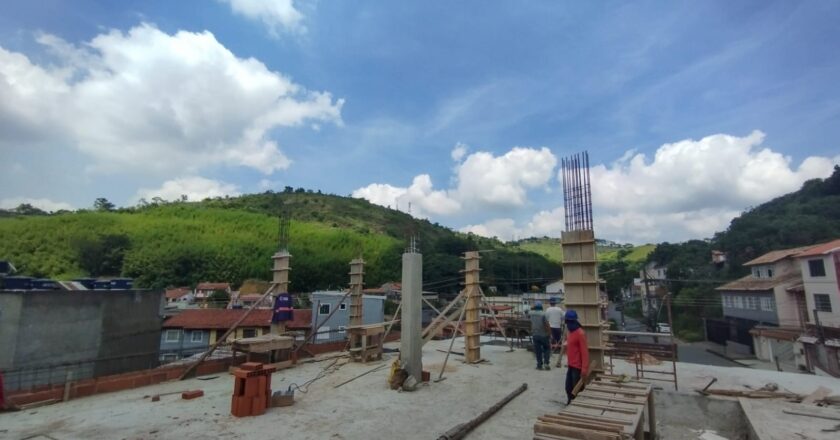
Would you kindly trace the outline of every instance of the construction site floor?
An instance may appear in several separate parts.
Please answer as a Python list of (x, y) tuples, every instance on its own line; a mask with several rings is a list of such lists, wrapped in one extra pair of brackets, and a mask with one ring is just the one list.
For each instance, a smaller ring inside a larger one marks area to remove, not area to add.
[[(306, 394), (298, 392), (292, 407), (270, 408), (263, 416), (238, 418), (229, 415), (233, 380), (227, 373), (210, 380), (190, 379), (84, 398), (24, 411), (0, 414), (0, 438), (19, 439), (268, 439), (373, 439), (377, 438), (430, 439), (474, 417), (523, 383), (528, 383), (528, 389), (469, 435), (468, 439), (529, 439), (537, 416), (558, 411), (566, 402), (563, 390), (565, 369), (536, 370), (533, 354), (523, 349), (507, 352), (507, 347), (489, 344), (481, 347), (482, 357), (488, 361), (477, 365), (465, 365), (458, 354), (451, 356), (442, 382), (432, 382), (413, 392), (393, 392), (387, 385), (388, 367), (361, 377), (340, 387), (336, 386), (380, 365), (391, 364), (394, 354), (386, 354), (384, 361), (365, 364), (348, 363), (344, 357), (332, 368), (341, 367), (310, 385)], [(771, 381), (794, 392), (810, 393), (818, 384), (831, 388), (834, 394), (840, 393), (840, 381), (830, 378), (736, 368), (678, 364), (681, 392), (673, 393), (673, 384), (663, 383), (657, 394), (657, 418), (663, 438), (690, 439), (728, 438), (727, 423), (722, 423), (717, 413), (725, 413), (736, 419), (729, 424), (738, 425), (739, 412), (716, 410), (713, 398), (699, 403), (693, 388), (702, 388), (711, 377), (717, 377), (719, 386), (742, 388), (746, 385), (759, 387)], [(273, 390), (286, 389), (291, 383), (302, 384), (320, 374), (333, 360), (301, 364), (273, 374), (272, 385)], [(437, 378), (450, 341), (430, 341), (423, 349), (424, 368)], [(698, 413), (688, 421), (683, 407), (674, 403), (681, 395), (690, 394), (692, 408), (707, 408), (709, 419)], [(205, 396), (192, 400), (183, 400), (176, 394), (162, 396), (158, 403), (145, 396), (202, 388)], [(633, 373), (633, 365), (617, 361), (617, 372)], [(709, 423), (721, 423), (717, 434), (710, 434)], [(463, 339), (455, 340), (454, 351), (463, 352)]]

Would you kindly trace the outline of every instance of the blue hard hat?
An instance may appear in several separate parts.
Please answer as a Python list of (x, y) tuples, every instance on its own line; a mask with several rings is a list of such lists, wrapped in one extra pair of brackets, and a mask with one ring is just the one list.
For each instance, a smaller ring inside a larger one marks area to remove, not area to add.
[(549, 300), (549, 304), (553, 305), (557, 303), (557, 298), (555, 297), (551, 297)]
[(542, 303), (538, 301), (534, 303), (534, 309), (542, 309), (543, 307)]
[(578, 316), (575, 310), (567, 310), (565, 314), (565, 320), (568, 321), (576, 321), (578, 320)]

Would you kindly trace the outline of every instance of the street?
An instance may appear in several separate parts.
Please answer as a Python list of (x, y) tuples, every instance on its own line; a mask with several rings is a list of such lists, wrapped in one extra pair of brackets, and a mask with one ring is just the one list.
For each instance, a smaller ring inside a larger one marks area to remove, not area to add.
[[(714, 343), (702, 341), (698, 342), (684, 342), (674, 337), (678, 351), (678, 361), (683, 362), (707, 365), (730, 367), (743, 367), (743, 365), (726, 359), (708, 352), (707, 349), (718, 348)], [(646, 325), (640, 321), (624, 314), (624, 327), (621, 326), (621, 312), (615, 310), (615, 304), (610, 302), (607, 312), (608, 319), (614, 319), (618, 324), (619, 330), (623, 331), (644, 332), (649, 331)], [(627, 340), (638, 342), (646, 342), (650, 343), (654, 342), (654, 338), (645, 336), (629, 336)], [(667, 342), (668, 338), (658, 338), (660, 342)]]

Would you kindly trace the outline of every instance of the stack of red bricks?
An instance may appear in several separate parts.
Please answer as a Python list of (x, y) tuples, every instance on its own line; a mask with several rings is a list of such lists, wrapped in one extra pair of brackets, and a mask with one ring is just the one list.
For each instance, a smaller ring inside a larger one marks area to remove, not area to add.
[(242, 363), (233, 373), (235, 382), (234, 391), (232, 398), (231, 414), (237, 417), (242, 417), (260, 415), (265, 413), (266, 408), (270, 407), (271, 397), (271, 375), (277, 369), (273, 367), (266, 367), (262, 363), (252, 362)]

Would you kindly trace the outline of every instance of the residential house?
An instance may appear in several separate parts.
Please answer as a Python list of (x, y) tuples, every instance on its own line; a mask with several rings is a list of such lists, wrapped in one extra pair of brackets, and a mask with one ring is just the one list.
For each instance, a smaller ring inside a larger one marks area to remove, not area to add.
[[(246, 311), (242, 309), (211, 309), (187, 309), (163, 322), (160, 344), (160, 360), (166, 363), (206, 351), (213, 344), (239, 320)], [(248, 315), (228, 337), (228, 341), (236, 339), (254, 337), (269, 333), (272, 313), (271, 309), (254, 309)], [(294, 310), (294, 320), (287, 323), (287, 330), (292, 331), (299, 330), (307, 334), (310, 329), (311, 311), (307, 310)]]
[(243, 294), (237, 291), (232, 293), (228, 308), (241, 308), (248, 309), (256, 304), (256, 308), (263, 309), (270, 309), (273, 307), (272, 296), (270, 295), (263, 298), (263, 294)]
[(230, 297), (232, 292), (230, 283), (222, 282), (202, 282), (196, 286), (194, 294), (194, 301), (205, 308), (208, 306), (208, 300), (213, 293), (217, 291), (223, 291)]
[(635, 296), (647, 299), (641, 303), (644, 314), (648, 314), (648, 308), (659, 309), (662, 298), (668, 294), (667, 281), (667, 266), (661, 266), (655, 262), (649, 262), (639, 272), (639, 277), (634, 279), (631, 293)]
[(558, 279), (546, 285), (545, 290), (547, 294), (562, 297), (564, 294), (564, 284), (562, 279)]
[(193, 298), (193, 294), (192, 290), (188, 287), (179, 287), (173, 288), (166, 289), (165, 293), (165, 297), (167, 306), (173, 306), (181, 304), (188, 304), (192, 302)]
[[(347, 337), (346, 328), (349, 324), (349, 311), (350, 297), (348, 296), (342, 301), (346, 292), (336, 291), (316, 291), (309, 296), (312, 303), (312, 328), (322, 325), (314, 339), (315, 343), (333, 342), (343, 340)], [(384, 322), (384, 306), (385, 296), (363, 295), (363, 324), (371, 324)], [(330, 315), (337, 307), (338, 309), (334, 314)]]
[(808, 334), (801, 337), (800, 341), (803, 345), (805, 368), (812, 371), (816, 368), (835, 376), (840, 376), (840, 239), (812, 247), (797, 255), (802, 275), (801, 293), (803, 297), (799, 304), (805, 303), (803, 314)]
[[(808, 247), (800, 247), (769, 252), (744, 264), (752, 273), (715, 289), (720, 292), (723, 312), (723, 320), (707, 320), (707, 335), (710, 340), (723, 344), (740, 352), (756, 353), (755, 348), (754, 334), (749, 331), (759, 325), (795, 330), (802, 329), (804, 325), (800, 316), (796, 296), (788, 290), (800, 283), (802, 279), (799, 265), (795, 257)], [(793, 362), (793, 349), (791, 344), (779, 341), (783, 347), (778, 348), (792, 354), (784, 360)]]

